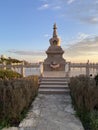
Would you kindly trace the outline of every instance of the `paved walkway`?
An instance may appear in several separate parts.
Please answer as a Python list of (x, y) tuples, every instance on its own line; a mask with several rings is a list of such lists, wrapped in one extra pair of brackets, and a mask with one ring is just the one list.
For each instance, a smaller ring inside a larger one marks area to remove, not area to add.
[(30, 109), (28, 113), (26, 118), (20, 123), (19, 128), (15, 128), (3, 129), (6, 130), (84, 130), (81, 123), (77, 117), (76, 118), (75, 113), (71, 105), (71, 100), (69, 95), (51, 95), (39, 94), (35, 100), (32, 104)]
[(75, 113), (71, 105), (71, 100), (69, 95), (47, 95), (39, 94), (35, 101), (32, 103), (30, 111), (28, 113), (27, 117), (19, 124), (20, 130), (83, 130), (83, 128), (78, 118), (76, 118)]
[[(75, 113), (71, 105), (71, 98), (69, 92), (67, 93), (63, 90), (66, 93), (60, 93), (58, 94), (57, 92), (58, 88), (60, 92), (61, 90), (62, 89), (68, 89), (68, 87), (65, 83), (66, 79), (56, 78), (51, 78), (47, 77), (49, 78), (43, 78), (41, 82), (38, 96), (37, 96), (35, 100), (31, 105), (31, 107), (25, 119), (20, 123), (18, 128), (12, 127), (14, 128), (4, 129), (2, 130), (84, 130), (81, 123), (77, 117), (76, 118)], [(45, 90), (43, 89), (47, 89), (44, 93), (39, 93)], [(47, 93), (48, 89), (50, 91)], [(65, 88), (62, 88), (63, 86)], [(50, 90), (53, 89), (53, 91)], [(41, 91), (40, 90), (41, 88)]]

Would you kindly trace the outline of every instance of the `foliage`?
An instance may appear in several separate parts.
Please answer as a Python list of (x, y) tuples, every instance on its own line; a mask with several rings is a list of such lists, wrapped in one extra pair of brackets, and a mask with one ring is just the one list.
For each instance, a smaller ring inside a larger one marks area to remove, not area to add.
[(9, 121), (6, 119), (1, 121), (0, 122), (0, 130), (2, 130), (6, 125), (6, 127), (10, 127)]
[(12, 125), (17, 126), (22, 119), (24, 118), (29, 106), (30, 106), (31, 103), (34, 99), (37, 94), (38, 90), (38, 76), (32, 76), (32, 77), (13, 79), (6, 79), (8, 80), (4, 79), (0, 80), (0, 127), (2, 127)]
[(6, 70), (0, 69), (0, 78), (5, 79), (17, 78), (21, 78), (22, 76), (22, 75), (14, 71), (10, 70)]
[(98, 73), (94, 78), (96, 82), (96, 86), (98, 86)]
[(90, 125), (92, 130), (98, 130), (98, 111), (95, 110), (91, 112), (90, 115)]
[(14, 59), (10, 57), (8, 58), (1, 58), (0, 63), (4, 63), (5, 61), (6, 64), (17, 63), (21, 63), (22, 61), (15, 59)]
[(74, 106), (77, 112), (77, 114), (80, 118), (86, 130), (98, 130), (98, 126), (97, 128), (98, 122), (98, 116), (95, 120), (95, 117), (93, 111), (97, 110), (96, 111), (97, 113), (98, 109), (98, 87), (96, 85), (95, 80), (90, 78), (83, 75), (75, 77), (72, 77), (70, 80), (70, 85), (71, 95), (73, 103)]

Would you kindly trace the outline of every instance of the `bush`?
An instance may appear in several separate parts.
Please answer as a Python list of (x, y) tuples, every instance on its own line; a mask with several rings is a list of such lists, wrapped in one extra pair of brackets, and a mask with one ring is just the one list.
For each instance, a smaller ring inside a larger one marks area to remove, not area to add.
[(90, 125), (92, 130), (98, 130), (98, 111), (95, 110), (91, 112), (90, 115)]
[(6, 70), (0, 69), (0, 78), (4, 79), (8, 78), (7, 79), (17, 78), (21, 78), (22, 76), (22, 75), (14, 71), (10, 70)]
[(98, 73), (94, 78), (96, 82), (96, 87), (98, 84)]
[(27, 78), (9, 79), (5, 80), (7, 79), (0, 80), (0, 125), (2, 126), (6, 126), (4, 125), (8, 126), (9, 124), (12, 125), (17, 125), (24, 116), (24, 115), (26, 111), (30, 105), (30, 104), (37, 94), (38, 90), (38, 76), (34, 76)]
[[(98, 110), (98, 87), (97, 87), (94, 79), (90, 79), (90, 78), (83, 75), (80, 76), (74, 77), (73, 76), (70, 80), (70, 85), (71, 95), (73, 103), (74, 106), (77, 112), (77, 114), (80, 118), (85, 128), (88, 130), (98, 130), (96, 126), (94, 128), (94, 123), (95, 125), (97, 121), (98, 123), (98, 116), (95, 120), (94, 112), (92, 115), (91, 113), (96, 110), (97, 112)], [(92, 126), (93, 126), (94, 129), (92, 129), (91, 125)]]

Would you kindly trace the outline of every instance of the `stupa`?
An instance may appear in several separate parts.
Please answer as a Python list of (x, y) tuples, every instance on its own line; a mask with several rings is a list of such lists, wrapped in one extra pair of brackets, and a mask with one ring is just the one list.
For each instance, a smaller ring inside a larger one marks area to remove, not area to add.
[(46, 52), (47, 56), (48, 57), (44, 60), (43, 67), (44, 71), (65, 71), (65, 64), (66, 62), (64, 58), (63, 57), (64, 52), (60, 45), (60, 39), (57, 34), (57, 28), (56, 24), (54, 24), (53, 29), (53, 37), (49, 40), (50, 44), (50, 45)]

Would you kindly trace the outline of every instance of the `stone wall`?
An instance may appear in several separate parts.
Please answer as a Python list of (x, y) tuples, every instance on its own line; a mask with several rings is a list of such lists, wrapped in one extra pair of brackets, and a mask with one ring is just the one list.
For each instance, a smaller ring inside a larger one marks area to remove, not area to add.
[(33, 76), (33, 77), (18, 79), (8, 80), (4, 80), (0, 79), (0, 120), (8, 119), (9, 121), (11, 120), (12, 122), (16, 122), (18, 121), (23, 110), (28, 108), (28, 107), (36, 95), (38, 90), (38, 78), (37, 76)]

